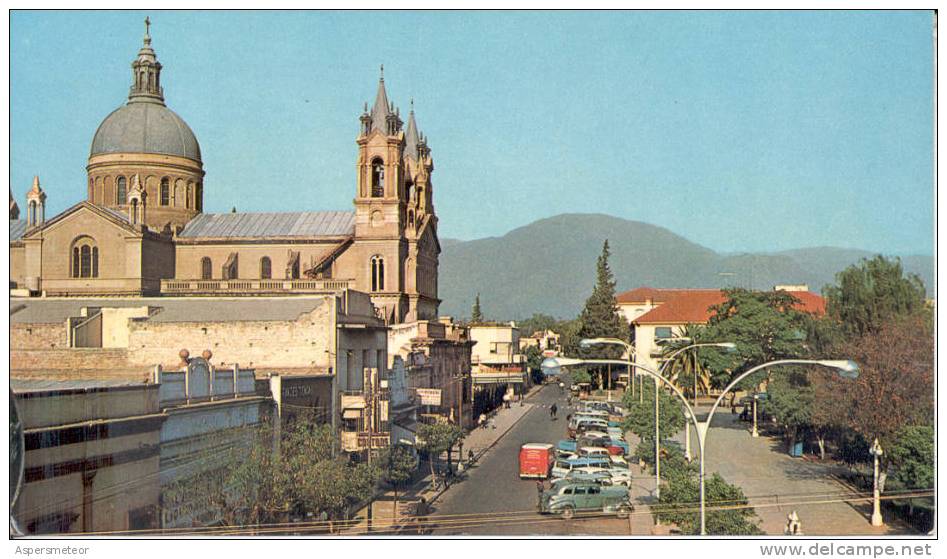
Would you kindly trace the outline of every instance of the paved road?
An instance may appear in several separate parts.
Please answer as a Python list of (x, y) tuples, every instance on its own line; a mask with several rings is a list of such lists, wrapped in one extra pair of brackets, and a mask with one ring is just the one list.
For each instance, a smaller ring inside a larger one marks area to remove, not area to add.
[[(468, 478), (453, 487), (436, 502), (431, 519), (435, 525), (434, 533), (441, 535), (517, 535), (542, 534), (628, 534), (628, 521), (612, 517), (595, 516), (564, 521), (554, 516), (539, 515), (537, 511), (537, 492), (534, 480), (521, 480), (518, 475), (518, 456), (520, 445), (529, 442), (555, 442), (565, 437), (566, 421), (565, 397), (555, 385), (547, 385), (528, 401), (533, 407), (495, 446), (482, 457), (477, 465), (468, 471)], [(559, 420), (551, 421), (548, 407), (555, 402), (559, 408)]]

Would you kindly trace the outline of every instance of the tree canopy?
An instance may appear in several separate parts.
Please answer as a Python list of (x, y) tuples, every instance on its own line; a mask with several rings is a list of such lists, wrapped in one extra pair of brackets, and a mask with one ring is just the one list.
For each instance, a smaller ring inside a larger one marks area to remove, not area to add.
[[(627, 341), (630, 335), (630, 327), (619, 312), (615, 296), (615, 280), (609, 265), (610, 252), (607, 239), (597, 260), (597, 277), (596, 284), (579, 317), (579, 326), (576, 339), (570, 341), (575, 344), (585, 338), (615, 338)], [(619, 358), (623, 352), (623, 348), (604, 344), (588, 348), (574, 347), (567, 349), (583, 357), (590, 358)]]
[(480, 300), (480, 296), (479, 292), (476, 296), (472, 309), (471, 322), (475, 324), (483, 322), (483, 317), (481, 309)]
[(851, 335), (862, 335), (879, 330), (894, 317), (910, 315), (918, 312), (925, 308), (926, 291), (922, 280), (916, 274), (904, 275), (900, 259), (889, 260), (878, 254), (871, 260), (863, 259), (860, 264), (848, 267), (836, 276), (837, 285), (825, 287), (824, 292), (827, 299), (827, 310), (830, 315), (840, 321), (845, 331)]

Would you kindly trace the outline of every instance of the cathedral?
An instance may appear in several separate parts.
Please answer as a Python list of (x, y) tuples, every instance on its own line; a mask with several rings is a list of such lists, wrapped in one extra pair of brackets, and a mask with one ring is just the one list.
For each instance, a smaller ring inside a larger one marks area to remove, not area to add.
[(382, 73), (373, 106), (364, 105), (357, 140), (357, 170), (354, 211), (298, 211), (282, 213), (203, 213), (204, 173), (199, 142), (185, 121), (166, 105), (161, 79), (162, 65), (156, 56), (147, 21), (143, 44), (131, 66), (132, 74), (127, 102), (105, 117), (93, 136), (88, 162), (87, 198), (48, 220), (45, 214), (46, 195), (37, 176), (26, 195), (25, 220), (10, 193), (10, 295), (28, 297), (265, 296), (327, 293), (349, 289), (368, 293), (379, 317), (390, 324), (437, 318), (438, 258), (440, 252), (432, 184), (433, 160), (425, 136), (419, 131), (412, 106), (405, 125), (396, 106), (388, 100)]

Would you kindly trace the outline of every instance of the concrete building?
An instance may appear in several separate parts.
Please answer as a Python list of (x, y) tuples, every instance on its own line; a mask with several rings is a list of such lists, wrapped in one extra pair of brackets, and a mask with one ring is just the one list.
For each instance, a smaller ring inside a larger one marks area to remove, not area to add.
[(474, 344), (466, 327), (453, 323), (449, 317), (435, 321), (421, 321), (389, 327), (389, 366), (391, 373), (392, 442), (404, 441), (413, 443), (418, 419), (446, 420), (468, 428), (473, 426), (471, 363), (471, 349)]
[[(725, 292), (717, 289), (659, 289), (647, 287), (642, 287), (618, 294), (616, 298), (620, 312), (633, 328), (637, 362), (654, 369), (660, 368), (661, 342), (681, 336), (684, 328), (688, 325), (706, 325), (712, 315), (710, 308), (726, 301)], [(821, 296), (802, 290), (792, 290), (791, 294), (800, 301), (798, 308), (805, 312), (820, 314), (825, 313), (825, 301)]]
[(274, 375), (323, 378), (331, 386), (329, 401), (321, 404), (329, 413), (325, 420), (339, 427), (343, 411), (341, 395), (362, 392), (366, 384), (364, 368), (384, 368), (387, 361), (387, 333), (383, 320), (376, 316), (368, 294), (346, 290), (338, 293), (315, 296), (262, 298), (170, 297), (117, 299), (95, 298), (11, 298), (11, 377), (58, 380), (114, 378), (141, 382), (149, 380), (154, 363), (168, 369), (178, 367), (178, 350), (194, 346), (207, 348), (229, 361), (213, 360), (216, 367), (232, 367), (236, 363), (255, 370), (262, 379)]
[(521, 337), (519, 343), (520, 352), (523, 352), (528, 347), (534, 346), (543, 351), (554, 351), (559, 349), (560, 345), (560, 335), (550, 330), (533, 332), (529, 337)]
[(161, 78), (164, 66), (158, 61), (147, 24), (143, 44), (132, 64), (132, 78), (127, 103), (108, 115), (93, 134), (87, 166), (88, 182), (84, 200), (48, 220), (45, 211), (47, 196), (37, 176), (26, 196), (27, 219), (21, 220), (11, 189), (10, 224), (10, 282), (15, 294), (34, 296), (85, 296), (288, 295), (332, 293), (347, 289), (368, 293), (379, 317), (389, 323), (436, 319), (439, 303), (437, 274), (440, 249), (433, 199), (433, 158), (411, 108), (405, 128), (398, 109), (388, 100), (383, 76), (379, 81), (374, 105), (360, 116), (357, 139), (354, 212), (300, 211), (284, 213), (204, 213), (205, 175), (198, 138), (182, 118), (166, 106)]
[(520, 352), (520, 332), (513, 322), (507, 323), (475, 324), (470, 326), (470, 337), (475, 343), (471, 354), (472, 370), (471, 374), (474, 386), (474, 413), (478, 415), (501, 404), (504, 396), (525, 392), (529, 381), (526, 371), (526, 356)]
[(79, 533), (150, 529), (158, 527), (158, 506), (160, 491), (160, 435), (165, 416), (160, 411), (158, 385), (118, 380), (77, 380), (63, 381), (12, 379), (11, 383), (24, 433), (25, 445), (25, 464), (23, 484), (13, 513), (24, 534)]

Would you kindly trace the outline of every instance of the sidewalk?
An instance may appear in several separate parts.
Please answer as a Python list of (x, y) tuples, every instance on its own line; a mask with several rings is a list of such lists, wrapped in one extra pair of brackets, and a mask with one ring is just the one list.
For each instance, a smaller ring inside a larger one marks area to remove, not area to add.
[[(433, 503), (450, 488), (441, 484), (436, 491), (432, 488), (430, 471), (426, 462), (420, 466), (420, 476), (412, 486), (398, 494), (397, 512), (394, 507), (394, 492), (390, 489), (376, 496), (373, 506), (372, 534), (387, 535), (398, 533), (413, 534), (414, 522), (413, 518), (418, 503), (423, 496), (429, 505)], [(523, 406), (518, 402), (512, 403), (509, 409), (500, 407), (490, 415), (486, 428), (475, 428), (466, 435), (462, 442), (463, 446), (464, 462), (468, 450), (473, 450), (476, 462), (488, 451), (521, 419), (534, 407), (528, 400), (541, 389), (543, 385), (536, 385), (525, 396)], [(358, 510), (351, 525), (339, 532), (343, 535), (365, 535), (368, 527), (368, 506)], [(461, 478), (453, 483), (463, 483), (463, 469), (457, 464), (455, 455), (454, 466)], [(446, 464), (446, 453), (438, 460), (441, 465)]]

